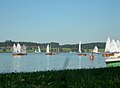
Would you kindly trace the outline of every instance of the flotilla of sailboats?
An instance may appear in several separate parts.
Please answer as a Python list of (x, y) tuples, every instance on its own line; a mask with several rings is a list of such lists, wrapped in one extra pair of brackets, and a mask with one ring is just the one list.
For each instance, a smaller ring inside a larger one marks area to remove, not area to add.
[(14, 43), (13, 46), (13, 50), (12, 48), (13, 52), (12, 55), (27, 55), (26, 48), (26, 46), (25, 45), (21, 46), (18, 42), (17, 47)]
[(115, 42), (114, 38), (110, 43), (110, 39), (109, 36), (106, 42), (105, 51), (106, 52), (102, 55), (105, 57), (114, 57), (112, 58), (116, 57), (116, 58), (120, 57), (120, 41), (118, 40)]
[(109, 36), (106, 42), (105, 50), (105, 54), (104, 52), (103, 57), (105, 57), (105, 62), (108, 63), (120, 62), (120, 41), (118, 40), (115, 42), (114, 38), (111, 42)]

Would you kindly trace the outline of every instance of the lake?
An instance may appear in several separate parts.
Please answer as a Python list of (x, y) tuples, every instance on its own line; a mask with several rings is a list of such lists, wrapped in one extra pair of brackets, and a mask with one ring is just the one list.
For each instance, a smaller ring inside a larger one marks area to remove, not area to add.
[(28, 55), (20, 56), (12, 56), (12, 53), (0, 53), (0, 73), (4, 73), (17, 72), (31, 72), (40, 71), (55, 70), (72, 69), (93, 68), (99, 68), (106, 67), (105, 59), (103, 58), (101, 54), (94, 54), (95, 59), (94, 60), (93, 62), (89, 60), (89, 53), (87, 53), (87, 56), (83, 56), (81, 57), (76, 54), (78, 53), (61, 53), (51, 56), (45, 55), (45, 53), (38, 54), (34, 53), (28, 53)]

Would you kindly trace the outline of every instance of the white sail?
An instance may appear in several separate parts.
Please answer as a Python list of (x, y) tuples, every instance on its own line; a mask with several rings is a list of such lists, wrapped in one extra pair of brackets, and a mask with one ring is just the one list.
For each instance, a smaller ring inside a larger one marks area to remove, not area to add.
[(38, 45), (38, 49), (35, 49), (35, 53), (41, 53), (40, 47)]
[(12, 48), (13, 52), (13, 53), (17, 53), (17, 47), (14, 43), (13, 45), (13, 50)]
[(119, 53), (120, 51), (120, 41), (118, 39), (116, 42), (118, 50)]
[(120, 41), (118, 40), (116, 41), (117, 47), (120, 47), (119, 42), (120, 44)]
[(26, 55), (27, 54), (26, 50), (26, 46), (25, 45), (21, 46), (18, 42), (17, 47), (14, 43), (13, 48), (13, 55)]
[(115, 41), (116, 40), (112, 40), (110, 46), (110, 52), (117, 52), (118, 50), (117, 45)]
[(40, 54), (41, 51), (39, 45), (38, 47), (38, 51)]
[(26, 50), (26, 46), (24, 44), (21, 48), (21, 52), (22, 54), (26, 54), (27, 53)]
[(21, 53), (21, 46), (18, 42), (17, 47), (17, 53)]
[(94, 53), (98, 53), (98, 47), (96, 45), (93, 50)]
[(106, 42), (105, 51), (106, 52), (110, 52), (110, 40), (109, 36)]
[(49, 50), (49, 44), (48, 44), (46, 49), (46, 53), (50, 53)]
[(118, 47), (118, 52), (120, 52), (120, 47)]
[(79, 53), (81, 53), (81, 40), (79, 43)]

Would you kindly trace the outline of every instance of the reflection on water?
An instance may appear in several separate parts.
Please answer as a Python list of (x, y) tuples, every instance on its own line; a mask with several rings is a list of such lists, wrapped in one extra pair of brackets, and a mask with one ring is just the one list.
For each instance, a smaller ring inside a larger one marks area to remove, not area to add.
[(63, 69), (66, 69), (68, 65), (69, 61), (69, 57), (68, 56), (65, 60), (63, 67)]
[(47, 62), (46, 60), (47, 64), (47, 70), (50, 70), (50, 64), (49, 63), (50, 57), (51, 56), (47, 55), (46, 56)]
[(13, 71), (18, 72), (22, 71), (21, 70), (21, 65), (20, 67), (21, 63), (21, 56), (14, 56), (13, 59), (14, 59), (13, 62)]
[(1, 54), (0, 55), (0, 72), (29, 72), (38, 71), (55, 70), (69, 69), (73, 69), (90, 68), (99, 68), (104, 67), (106, 66), (105, 61), (101, 54), (95, 55), (95, 58), (93, 62), (90, 61), (88, 56), (90, 55), (88, 53), (86, 57), (78, 56), (77, 54), (73, 53), (62, 53), (51, 56), (47, 55), (45, 55), (45, 53), (40, 54), (36, 54), (32, 53), (24, 56), (12, 56), (12, 54), (10, 53), (3, 53)]
[(20, 58), (23, 56), (17, 55), (12, 57), (15, 59)]
[(80, 70), (82, 67), (82, 65), (81, 56), (77, 56), (79, 57), (79, 63), (78, 66)]

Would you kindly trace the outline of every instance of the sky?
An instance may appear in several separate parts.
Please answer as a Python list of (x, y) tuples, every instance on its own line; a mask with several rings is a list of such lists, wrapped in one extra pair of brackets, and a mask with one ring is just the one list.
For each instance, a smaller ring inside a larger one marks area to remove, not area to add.
[(80, 41), (83, 43), (98, 42), (103, 42), (107, 40), (108, 36), (112, 39), (118, 40), (116, 39), (120, 39), (120, 0), (0, 0), (0, 41), (10, 40), (17, 41), (22, 41), (35, 42), (42, 43), (57, 42), (61, 44), (68, 44), (68, 43), (72, 44), (77, 43)]

